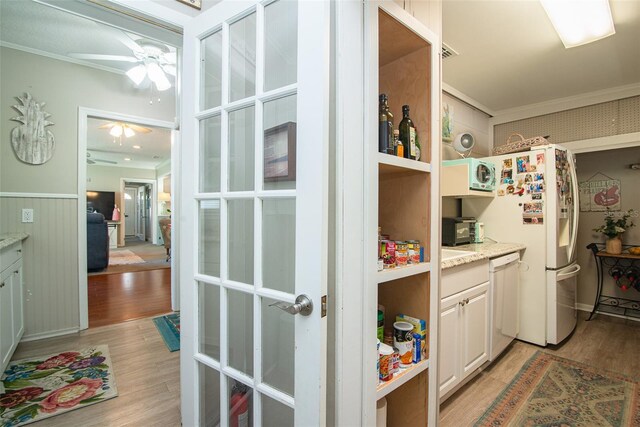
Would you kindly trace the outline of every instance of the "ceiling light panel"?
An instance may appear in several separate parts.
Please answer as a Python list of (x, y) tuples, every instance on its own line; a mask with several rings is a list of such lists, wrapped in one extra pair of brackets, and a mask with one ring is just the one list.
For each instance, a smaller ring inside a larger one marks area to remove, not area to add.
[(541, 3), (563, 43), (566, 48), (574, 47), (590, 43), (615, 34), (615, 30), (608, 0), (540, 0)]

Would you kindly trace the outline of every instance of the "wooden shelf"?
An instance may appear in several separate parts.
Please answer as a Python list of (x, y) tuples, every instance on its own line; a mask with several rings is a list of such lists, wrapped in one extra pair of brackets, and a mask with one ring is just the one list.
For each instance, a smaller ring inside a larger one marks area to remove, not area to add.
[(431, 170), (431, 164), (429, 163), (404, 158), (382, 153), (378, 153), (377, 157), (378, 159), (379, 173), (382, 175), (402, 174), (413, 173), (429, 173)]
[(407, 277), (428, 272), (431, 270), (431, 263), (427, 262), (421, 262), (423, 263), (409, 265), (405, 267), (398, 267), (391, 269), (380, 271), (377, 274), (377, 284), (382, 283)]
[(377, 388), (376, 393), (376, 399), (378, 400), (392, 392), (412, 379), (429, 367), (429, 359), (427, 359), (415, 364), (408, 368), (402, 369), (397, 373), (395, 373), (393, 379), (389, 381), (380, 383)]

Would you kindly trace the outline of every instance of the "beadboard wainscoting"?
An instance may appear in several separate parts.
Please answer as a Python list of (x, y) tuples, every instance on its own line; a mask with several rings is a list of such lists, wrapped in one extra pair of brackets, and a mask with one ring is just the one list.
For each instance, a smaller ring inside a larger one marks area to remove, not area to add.
[[(79, 329), (78, 244), (78, 200), (68, 197), (30, 197), (26, 195), (0, 194), (0, 231), (5, 232), (24, 232), (30, 235), (23, 243), (25, 316), (25, 340), (40, 338), (74, 332)], [(22, 208), (34, 209), (34, 223), (21, 223)]]

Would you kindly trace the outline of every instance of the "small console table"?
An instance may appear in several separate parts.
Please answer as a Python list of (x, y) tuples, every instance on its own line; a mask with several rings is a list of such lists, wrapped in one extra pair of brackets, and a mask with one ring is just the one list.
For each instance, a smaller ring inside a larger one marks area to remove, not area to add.
[(624, 245), (622, 254), (611, 254), (604, 251), (605, 244), (601, 243), (591, 243), (586, 247), (592, 251), (596, 263), (598, 284), (597, 285), (597, 292), (592, 312), (587, 320), (591, 320), (592, 316), (598, 311), (640, 318), (640, 300), (629, 299), (608, 295), (602, 294), (604, 272), (606, 268), (607, 274), (613, 278), (618, 277), (617, 281), (619, 285), (627, 287), (626, 292), (636, 293), (640, 296), (640, 256), (629, 254), (627, 250), (636, 245)]

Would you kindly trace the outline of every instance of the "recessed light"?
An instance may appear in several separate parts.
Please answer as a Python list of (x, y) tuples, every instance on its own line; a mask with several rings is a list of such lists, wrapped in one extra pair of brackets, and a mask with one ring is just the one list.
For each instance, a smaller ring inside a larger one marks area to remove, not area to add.
[(132, 148), (137, 149), (141, 149), (141, 146), (137, 145), (133, 145)]
[(126, 161), (130, 161), (131, 159), (132, 158), (125, 157), (124, 160)]

